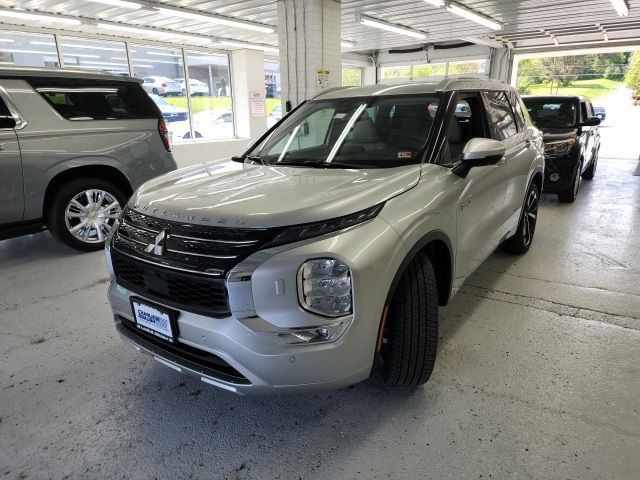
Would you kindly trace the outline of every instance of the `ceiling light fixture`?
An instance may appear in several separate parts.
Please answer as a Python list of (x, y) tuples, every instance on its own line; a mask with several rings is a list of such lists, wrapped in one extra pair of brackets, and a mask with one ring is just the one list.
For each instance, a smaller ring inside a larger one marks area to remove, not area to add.
[(113, 7), (118, 7), (132, 9), (140, 9), (144, 6), (142, 4), (137, 2), (125, 0), (87, 0), (94, 3), (106, 4)]
[(12, 43), (16, 41), (12, 39), (4, 39), (0, 38), (0, 42), (5, 43), (5, 42), (8, 43)]
[[(124, 51), (124, 47), (121, 48), (111, 47), (96, 46), (91, 44), (86, 45), (76, 44), (65, 43), (63, 42), (61, 47), (68, 48), (87, 49), (94, 50), (113, 51), (120, 52)], [(51, 44), (55, 46), (54, 42)], [(31, 43), (36, 43), (35, 41)]]
[(88, 54), (67, 53), (66, 52), (65, 54), (64, 52), (63, 57), (68, 58), (100, 58), (100, 55)]
[(0, 18), (17, 19), (35, 21), (44, 21), (69, 25), (80, 25), (82, 22), (78, 19), (70, 18), (52, 14), (33, 13), (26, 11), (19, 11), (11, 9), (0, 9)]
[(269, 26), (247, 21), (229, 18), (217, 15), (201, 12), (191, 11), (183, 8), (164, 6), (165, 5), (153, 9), (161, 14), (173, 17), (179, 17), (218, 25), (222, 25), (255, 31), (265, 33), (274, 33), (274, 28)]
[(106, 23), (97, 23), (96, 26), (101, 29), (131, 33), (137, 34), (150, 35), (152, 34), (167, 37), (172, 37), (177, 39), (181, 39), (193, 42), (200, 42), (207, 43), (212, 42), (210, 38), (192, 35), (186, 35), (184, 34), (145, 28), (135, 27)]
[(24, 53), (33, 54), (52, 55), (56, 55), (56, 52), (46, 51), (37, 50), (21, 49), (0, 49), (0, 52), (7, 53)]
[(347, 40), (341, 40), (341, 47), (344, 48), (353, 48), (356, 46), (356, 42)]
[(450, 3), (446, 8), (449, 12), (469, 20), (487, 27), (494, 30), (500, 30), (503, 28), (501, 24), (487, 17), (476, 12), (456, 4)]
[(357, 22), (363, 25), (388, 31), (408, 36), (419, 39), (425, 39), (428, 37), (425, 33), (384, 21), (363, 15), (355, 17)]
[(626, 0), (610, 0), (614, 8), (618, 14), (620, 16), (624, 16), (622, 17), (628, 16), (629, 12), (629, 9), (625, 1)]
[(445, 1), (443, 0), (424, 0), (425, 2), (430, 4), (436, 7), (441, 7), (445, 6)]
[(276, 47), (260, 44), (249, 43), (237, 41), (225, 40), (221, 40), (220, 43), (227, 46), (241, 48), (245, 48), (265, 51), (266, 52), (279, 53), (279, 49)]

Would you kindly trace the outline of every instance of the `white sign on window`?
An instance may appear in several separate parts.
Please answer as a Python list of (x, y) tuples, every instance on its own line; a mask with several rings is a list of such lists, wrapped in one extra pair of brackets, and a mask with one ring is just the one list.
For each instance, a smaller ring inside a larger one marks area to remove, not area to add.
[(258, 118), (265, 117), (265, 91), (254, 90), (250, 92), (250, 101), (251, 115)]

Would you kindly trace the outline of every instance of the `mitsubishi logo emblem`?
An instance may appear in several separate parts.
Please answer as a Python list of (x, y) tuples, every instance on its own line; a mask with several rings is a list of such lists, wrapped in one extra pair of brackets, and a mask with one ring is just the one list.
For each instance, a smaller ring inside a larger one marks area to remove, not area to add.
[(163, 256), (165, 252), (166, 248), (166, 242), (169, 237), (169, 234), (167, 230), (163, 230), (158, 233), (153, 242), (149, 243), (145, 249), (145, 253), (151, 253), (158, 256)]

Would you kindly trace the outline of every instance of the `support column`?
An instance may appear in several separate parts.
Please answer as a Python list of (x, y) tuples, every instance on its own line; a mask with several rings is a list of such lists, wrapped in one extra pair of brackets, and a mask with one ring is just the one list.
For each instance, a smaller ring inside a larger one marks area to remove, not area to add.
[[(242, 49), (231, 51), (231, 81), (235, 128), (237, 138), (256, 139), (266, 131), (267, 127), (265, 112), (264, 53), (257, 50)], [(261, 94), (263, 108), (261, 113), (252, 108), (252, 95)]]
[(513, 63), (513, 53), (511, 49), (506, 47), (500, 47), (498, 48), (491, 48), (489, 71), (490, 78), (503, 81), (508, 83), (511, 79)]
[(339, 0), (278, 0), (277, 5), (279, 32), (279, 40), (282, 102), (286, 112), (288, 101), (292, 108), (328, 88), (340, 86), (342, 81), (341, 50), (340, 42), (341, 34), (341, 4)]

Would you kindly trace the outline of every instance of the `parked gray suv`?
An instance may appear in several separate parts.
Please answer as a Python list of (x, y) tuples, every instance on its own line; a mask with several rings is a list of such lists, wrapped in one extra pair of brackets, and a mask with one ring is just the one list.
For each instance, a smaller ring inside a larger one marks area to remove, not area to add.
[(47, 228), (59, 239), (79, 250), (98, 250), (104, 246), (104, 241), (131, 193), (147, 180), (175, 169), (167, 127), (159, 110), (140, 85), (141, 81), (133, 78), (70, 70), (13, 68), (0, 68), (0, 239), (37, 232)]
[(235, 393), (277, 393), (323, 390), (351, 385), (377, 373), (390, 384), (417, 385), (427, 381), (435, 364), (438, 336), (438, 305), (446, 305), (464, 281), (499, 245), (511, 253), (524, 254), (533, 242), (544, 171), (543, 135), (533, 126), (515, 90), (506, 84), (474, 78), (401, 85), (379, 85), (327, 91), (289, 113), (242, 156), (184, 169), (150, 180), (133, 194), (106, 247), (111, 279), (109, 297), (117, 329), (126, 341), (164, 365)]

